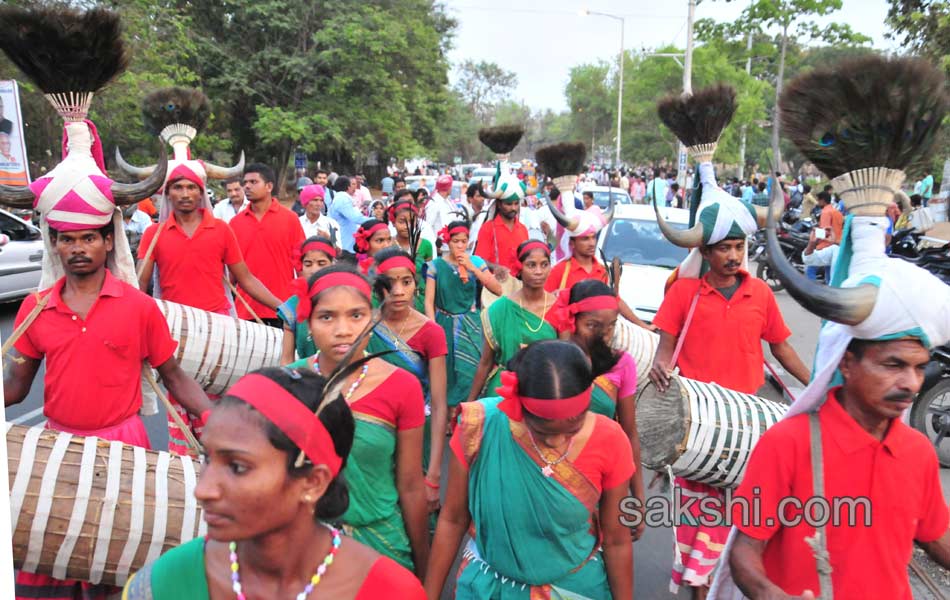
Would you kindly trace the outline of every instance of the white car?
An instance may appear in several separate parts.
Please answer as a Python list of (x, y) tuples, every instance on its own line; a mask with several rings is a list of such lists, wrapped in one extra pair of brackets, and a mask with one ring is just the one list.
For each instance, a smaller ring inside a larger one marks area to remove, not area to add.
[[(620, 257), (623, 267), (620, 284), (620, 295), (642, 320), (652, 322), (664, 296), (665, 284), (672, 271), (688, 255), (688, 250), (674, 245), (664, 237), (657, 223), (654, 208), (649, 205), (627, 205), (619, 204), (616, 208), (613, 220), (602, 230), (598, 242), (598, 256), (602, 252), (609, 264), (615, 257)], [(689, 210), (661, 207), (666, 221), (675, 229), (687, 229)]]
[(40, 229), (4, 210), (0, 210), (0, 233), (9, 237), (9, 242), (0, 247), (0, 301), (17, 300), (36, 290), (40, 282), (44, 246)]
[(617, 206), (628, 205), (632, 204), (632, 200), (627, 192), (621, 188), (617, 187), (599, 186), (587, 186), (578, 191), (575, 191), (575, 196), (582, 198), (583, 193), (590, 192), (594, 194), (594, 204), (602, 210), (606, 210), (609, 204), (611, 194), (614, 198)]

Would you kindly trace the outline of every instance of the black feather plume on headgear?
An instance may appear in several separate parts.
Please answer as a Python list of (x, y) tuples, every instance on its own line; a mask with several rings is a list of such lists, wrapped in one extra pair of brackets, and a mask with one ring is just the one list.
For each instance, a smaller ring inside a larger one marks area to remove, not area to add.
[(481, 142), (496, 154), (509, 154), (517, 145), (523, 136), (525, 131), (524, 127), (517, 125), (504, 125), (495, 127), (483, 128), (478, 131), (478, 137)]
[(129, 57), (121, 36), (121, 23), (118, 15), (111, 11), (99, 8), (82, 11), (64, 7), (28, 9), (4, 5), (0, 10), (0, 48), (21, 71), (46, 94), (70, 92), (97, 92), (123, 72), (128, 65)]
[(210, 115), (211, 111), (209, 100), (203, 92), (194, 88), (172, 87), (166, 87), (151, 93), (144, 98), (142, 108), (143, 117), (147, 131), (157, 136), (169, 125), (180, 123), (190, 126), (199, 131), (204, 127)]
[(679, 94), (669, 95), (658, 102), (657, 111), (661, 120), (685, 146), (690, 147), (717, 142), (722, 132), (732, 119), (736, 109), (736, 91), (732, 86), (717, 84), (699, 90), (685, 97)]
[(904, 171), (911, 170), (928, 160), (948, 105), (946, 81), (941, 71), (923, 60), (912, 58), (889, 58), (873, 55), (844, 61), (800, 75), (789, 83), (779, 101), (782, 130), (808, 159), (830, 178), (861, 168), (882, 167)]
[(573, 143), (569, 142), (547, 146), (537, 150), (535, 156), (540, 168), (546, 176), (554, 178), (571, 175), (577, 175), (583, 170), (586, 148), (583, 143)]

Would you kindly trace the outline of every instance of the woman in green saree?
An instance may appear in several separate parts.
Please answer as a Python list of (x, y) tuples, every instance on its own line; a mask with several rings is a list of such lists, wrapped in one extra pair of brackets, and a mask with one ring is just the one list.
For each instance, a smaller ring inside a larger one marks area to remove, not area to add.
[(375, 296), (383, 301), (383, 320), (373, 329), (367, 350), (372, 353), (388, 352), (382, 359), (413, 374), (420, 381), (425, 399), (426, 418), (424, 431), (423, 460), (427, 502), (430, 513), (438, 510), (441, 469), (447, 419), (446, 388), (446, 360), (447, 348), (444, 330), (434, 322), (412, 308), (417, 276), (416, 264), (409, 255), (393, 246), (377, 253), (377, 277), (374, 283)]
[(464, 552), (457, 581), (456, 598), (460, 600), (526, 600), (537, 598), (629, 599), (633, 594), (632, 549), (629, 533), (621, 523), (620, 503), (627, 492), (627, 482), (635, 469), (626, 436), (614, 421), (588, 411), (593, 374), (589, 360), (577, 346), (566, 342), (550, 340), (533, 343), (512, 360), (513, 371), (503, 372), (501, 396), (463, 404), (461, 421), (452, 438), (447, 496), (438, 524), (424, 587), (429, 600), (438, 599), (466, 531), (473, 535)]
[(448, 347), (447, 364), (447, 402), (451, 412), (449, 422), (453, 422), (459, 404), (467, 398), (473, 382), (473, 376), (479, 360), (482, 341), (482, 326), (477, 310), (478, 283), (497, 295), (501, 295), (501, 287), (481, 258), (470, 254), (466, 250), (469, 238), (470, 224), (465, 221), (456, 221), (451, 223), (440, 232), (441, 240), (450, 248), (445, 258), (438, 257), (433, 260), (427, 271), (428, 280), (425, 300), (426, 316), (436, 321), (444, 330)]
[(425, 268), (434, 256), (432, 242), (419, 236), (419, 229), (418, 210), (411, 199), (411, 195), (407, 190), (404, 199), (396, 199), (388, 211), (389, 221), (396, 231), (395, 243), (399, 248), (414, 258), (417, 284), (414, 296), (414, 308), (422, 314), (425, 310), (425, 287), (426, 283)]
[(472, 402), (482, 396), (482, 390), (487, 395), (494, 395), (494, 390), (500, 383), (500, 375), (510, 359), (528, 344), (545, 339), (557, 339), (557, 333), (553, 325), (547, 321), (548, 313), (555, 305), (555, 296), (543, 288), (551, 269), (550, 250), (546, 243), (536, 240), (522, 242), (517, 251), (519, 269), (510, 273), (522, 281), (522, 287), (511, 296), (503, 296), (482, 312), (481, 318), (484, 334), (484, 341), (481, 357), (467, 401)]
[[(595, 370), (604, 373), (595, 379), (590, 410), (618, 421), (630, 441), (634, 464), (640, 465), (640, 444), (636, 418), (637, 369), (634, 359), (625, 351), (612, 349), (611, 343), (619, 313), (619, 304), (615, 295), (609, 286), (598, 280), (583, 280), (561, 293), (568, 298), (567, 310), (561, 310), (563, 318), (560, 325), (571, 341), (579, 346), (590, 358)], [(638, 468), (630, 482), (631, 493), (644, 507), (645, 493), (641, 472)], [(643, 521), (631, 531), (634, 540), (639, 539), (646, 527)]]
[(344, 538), (328, 523), (337, 520), (347, 508), (347, 488), (339, 472), (346, 462), (353, 442), (354, 420), (341, 396), (324, 396), (325, 380), (317, 375), (269, 367), (243, 377), (214, 405), (203, 434), (205, 460), (195, 494), (203, 508), (208, 534), (169, 551), (134, 575), (125, 586), (122, 600), (206, 600), (258, 598), (281, 600), (307, 598), (317, 592), (320, 597), (365, 600), (387, 597), (420, 599), (425, 597), (419, 582), (405, 567), (350, 538)]
[[(336, 248), (331, 240), (318, 236), (307, 238), (295, 255), (295, 269), (298, 274), (298, 278), (305, 284), (312, 274), (336, 261), (337, 253)], [(316, 351), (306, 323), (296, 323), (293, 328), (288, 324), (284, 322), (281, 358), (281, 364), (286, 365), (297, 359), (313, 355)], [(284, 302), (291, 314), (296, 313), (298, 299), (296, 294)]]
[[(342, 520), (348, 534), (417, 573), (421, 577), (424, 572), (428, 550), (428, 529), (425, 487), (421, 470), (424, 416), (424, 403), (421, 385), (413, 375), (379, 358), (371, 358), (360, 371), (349, 376), (343, 394), (357, 422), (352, 452), (344, 473), (349, 489), (350, 504)], [(318, 374), (332, 372), (355, 344), (357, 353), (364, 352), (369, 336), (359, 335), (371, 322), (371, 289), (365, 278), (347, 265), (337, 264), (321, 270), (310, 279), (308, 293), (302, 296), (297, 319), (308, 322), (317, 351), (315, 355), (292, 364), (292, 368), (313, 370)]]

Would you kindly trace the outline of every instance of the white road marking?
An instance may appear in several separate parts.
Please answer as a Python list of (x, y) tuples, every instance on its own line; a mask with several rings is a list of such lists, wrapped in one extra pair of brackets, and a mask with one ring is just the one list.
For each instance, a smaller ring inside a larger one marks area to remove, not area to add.
[(26, 424), (27, 421), (30, 421), (39, 415), (42, 415), (43, 407), (40, 407), (13, 419), (11, 422), (15, 424)]

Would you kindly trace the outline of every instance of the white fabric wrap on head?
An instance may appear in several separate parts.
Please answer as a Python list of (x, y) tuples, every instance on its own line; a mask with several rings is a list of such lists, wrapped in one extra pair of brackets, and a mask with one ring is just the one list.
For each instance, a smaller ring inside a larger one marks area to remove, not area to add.
[[(702, 213), (706, 208), (718, 204), (719, 209), (713, 231), (705, 245), (712, 245), (724, 240), (735, 222), (749, 235), (754, 234), (758, 227), (756, 220), (743, 203), (718, 186), (715, 176), (712, 162), (704, 162), (699, 165), (700, 180), (702, 188), (701, 201), (697, 211), (697, 222)], [(698, 248), (693, 248), (680, 265), (677, 277), (684, 278), (698, 278), (702, 271), (703, 258)], [(741, 268), (748, 272), (748, 252), (743, 257)]]
[(109, 199), (103, 195), (87, 177), (91, 175), (108, 176), (99, 169), (91, 155), (92, 135), (86, 122), (68, 122), (66, 126), (69, 152), (66, 158), (48, 173), (47, 177), (52, 179), (38, 199), (36, 208), (40, 213), (40, 222), (44, 243), (44, 251), (39, 289), (47, 289), (65, 274), (63, 266), (49, 236), (47, 222), (48, 214), (55, 220), (79, 222), (89, 219), (90, 228), (102, 227), (102, 223), (91, 215), (84, 217), (76, 213), (66, 213), (52, 209), (58, 200), (70, 191), (77, 193), (93, 207), (103, 212), (112, 212), (112, 222), (115, 230), (113, 251), (107, 256), (107, 266), (117, 278), (138, 288), (133, 259), (125, 232), (121, 213)]
[[(878, 278), (880, 285), (876, 302), (870, 316), (859, 325), (849, 326), (827, 321), (821, 329), (815, 361), (815, 373), (811, 382), (789, 409), (783, 419), (816, 410), (825, 401), (830, 385), (845, 352), (852, 339), (874, 340), (918, 329), (923, 331), (931, 348), (950, 342), (950, 287), (929, 272), (903, 260), (888, 257), (883, 253), (886, 224), (880, 217), (853, 217), (851, 236), (854, 249), (848, 277), (841, 287), (854, 287), (871, 277)], [(738, 530), (734, 526), (731, 531), (708, 597), (715, 600), (740, 600), (745, 598), (732, 578), (728, 559)]]

